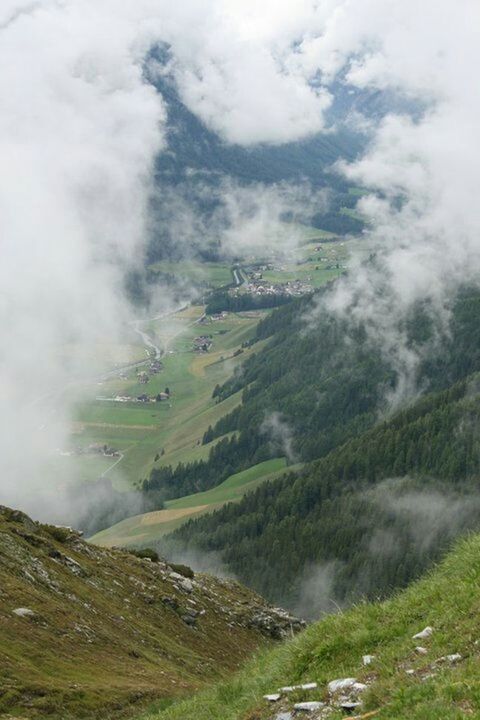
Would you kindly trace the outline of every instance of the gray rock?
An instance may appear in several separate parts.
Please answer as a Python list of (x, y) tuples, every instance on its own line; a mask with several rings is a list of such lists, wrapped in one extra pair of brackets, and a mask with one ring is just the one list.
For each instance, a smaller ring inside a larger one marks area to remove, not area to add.
[(373, 655), (364, 655), (362, 658), (363, 665), (366, 666), (371, 664), (375, 658), (375, 656)]
[(368, 686), (366, 684), (358, 682), (355, 682), (352, 687), (352, 691), (353, 690), (357, 692), (362, 692), (366, 690)]
[(184, 578), (178, 583), (181, 588), (186, 592), (188, 593), (192, 593), (193, 591), (193, 584), (191, 580), (187, 578)]
[(311, 701), (307, 702), (302, 702), (294, 704), (294, 708), (296, 711), (313, 712), (321, 709), (326, 705), (322, 702), (318, 701)]
[(425, 648), (421, 646), (417, 646), (415, 649), (416, 652), (421, 655), (426, 655), (428, 652), (429, 651)]
[(281, 712), (275, 716), (275, 720), (293, 720), (293, 716), (292, 713), (288, 712)]
[(173, 597), (168, 596), (164, 596), (162, 599), (162, 603), (167, 606), (174, 610), (178, 609), (179, 605), (178, 601)]
[(28, 608), (20, 607), (21, 608), (17, 608), (12, 611), (16, 616), (21, 617), (35, 617), (36, 613), (32, 610)]
[(270, 702), (276, 702), (280, 699), (281, 695), (278, 693), (274, 693), (272, 694), (268, 694), (263, 696), (265, 700), (269, 701)]
[(169, 578), (175, 581), (183, 580), (184, 578), (183, 576), (176, 572), (170, 572), (169, 574)]
[(461, 659), (462, 661), (462, 656), (458, 653), (454, 653), (456, 654), (451, 654), (446, 656), (446, 660), (451, 663), (455, 663), (460, 661)]
[(414, 635), (412, 639), (425, 639), (431, 636), (433, 632), (433, 628), (429, 626), (428, 625), (425, 629), (420, 632)]
[(317, 688), (317, 682), (310, 682), (310, 683), (288, 686), (280, 687), (279, 692), (286, 694), (293, 692), (296, 690), (312, 690)]
[(346, 712), (352, 712), (362, 704), (359, 702), (345, 701), (340, 704), (341, 709), (345, 711)]
[(346, 678), (334, 680), (328, 683), (328, 689), (330, 694), (334, 694), (340, 691), (352, 689), (356, 682), (356, 678)]

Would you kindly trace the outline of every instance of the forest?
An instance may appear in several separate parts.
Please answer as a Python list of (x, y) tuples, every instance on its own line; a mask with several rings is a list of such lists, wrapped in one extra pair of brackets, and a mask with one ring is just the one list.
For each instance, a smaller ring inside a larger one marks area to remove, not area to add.
[[(395, 391), (399, 378), (391, 359), (385, 356), (380, 345), (371, 340), (363, 324), (352, 325), (346, 318), (318, 311), (318, 305), (326, 289), (308, 298), (302, 298), (276, 310), (259, 324), (255, 339), (268, 341), (266, 346), (246, 360), (230, 380), (213, 391), (219, 401), (242, 390), (242, 404), (209, 429), (204, 441), (223, 438), (211, 449), (208, 459), (154, 470), (143, 486), (144, 492), (156, 491), (164, 500), (215, 487), (230, 475), (272, 457), (286, 456), (290, 462), (308, 462), (319, 458), (375, 425), (379, 418), (391, 411), (389, 399)], [(451, 309), (450, 333), (441, 339), (437, 338), (427, 307), (417, 307), (408, 320), (406, 329), (411, 347), (417, 349), (420, 359), (416, 381), (424, 393), (443, 389), (480, 369), (480, 331), (476, 322), (480, 308), (480, 292), (474, 288), (463, 288), (457, 295)], [(279, 433), (272, 426), (272, 418), (280, 419), (283, 431)], [(288, 449), (285, 444), (285, 430), (289, 435)], [(227, 438), (221, 437), (227, 433), (235, 433)]]
[[(480, 527), (480, 499), (477, 482), (480, 472), (480, 377), (474, 374), (443, 392), (428, 395), (386, 421), (350, 440), (321, 459), (308, 465), (302, 473), (288, 473), (279, 480), (264, 483), (238, 503), (228, 505), (213, 514), (191, 521), (179, 529), (162, 544), (162, 550), (178, 556), (195, 551), (220, 553), (227, 570), (272, 600), (296, 608), (301, 601), (300, 579), (326, 568), (330, 576), (329, 598), (340, 604), (350, 603), (361, 597), (386, 595), (394, 588), (403, 586), (418, 576), (447, 549), (456, 535)], [(314, 610), (334, 609), (329, 605)]]

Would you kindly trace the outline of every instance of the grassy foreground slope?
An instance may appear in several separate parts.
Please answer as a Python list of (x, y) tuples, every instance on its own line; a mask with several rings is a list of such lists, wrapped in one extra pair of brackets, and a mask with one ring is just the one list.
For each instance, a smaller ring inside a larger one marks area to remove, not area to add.
[(157, 699), (163, 707), (177, 697), (193, 691), (237, 669), (256, 648), (267, 643), (267, 638), (280, 637), (290, 632), (290, 617), (270, 607), (258, 596), (236, 583), (198, 574), (189, 579), (174, 571), (192, 574), (181, 568), (136, 557), (129, 553), (98, 548), (83, 542), (77, 533), (66, 528), (39, 525), (22, 513), (0, 506), (0, 717), (47, 718), (58, 720), (78, 718), (107, 719), (124, 717)]
[[(330, 706), (332, 720), (346, 715), (338, 709), (338, 701), (328, 693), (327, 683), (338, 678), (355, 678), (368, 688), (357, 696), (362, 704), (355, 711), (358, 717), (374, 717), (380, 720), (455, 720), (467, 717), (480, 718), (480, 536), (476, 535), (462, 541), (429, 575), (384, 603), (361, 604), (345, 613), (329, 616), (280, 648), (261, 654), (234, 678), (163, 711), (142, 716), (143, 720), (272, 720), (278, 713), (291, 711), (294, 701), (319, 700)], [(281, 686), (312, 681), (318, 682), (318, 690), (300, 691), (291, 696), (284, 696), (273, 706), (262, 699), (264, 693), (273, 693)], [(421, 630), (430, 625), (434, 632), (426, 639), (412, 639)], [(363, 666), (362, 655), (375, 655), (371, 665)], [(422, 645), (426, 651), (423, 655), (415, 649)], [(326, 717), (312, 712), (309, 717)]]

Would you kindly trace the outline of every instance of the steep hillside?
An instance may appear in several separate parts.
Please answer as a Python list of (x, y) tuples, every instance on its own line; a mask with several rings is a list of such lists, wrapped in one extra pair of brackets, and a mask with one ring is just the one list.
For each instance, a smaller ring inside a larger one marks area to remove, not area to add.
[[(325, 703), (319, 710), (309, 713), (296, 712), (295, 717), (326, 718), (337, 719), (353, 713), (357, 718), (375, 718), (379, 720), (456, 720), (480, 717), (480, 536), (475, 536), (463, 542), (430, 575), (387, 602), (360, 605), (346, 613), (329, 616), (277, 650), (264, 654), (232, 680), (160, 713), (142, 716), (142, 720), (291, 720), (295, 702)], [(275, 694), (280, 687), (317, 682), (316, 689), (281, 692), (278, 701), (263, 700), (264, 694)], [(327, 686), (331, 681), (351, 678), (349, 689), (332, 693)], [(352, 687), (353, 680), (363, 685)], [(420, 632), (424, 637), (413, 637)]]
[(332, 601), (343, 604), (366, 594), (377, 597), (409, 582), (438, 557), (454, 536), (480, 526), (480, 499), (477, 494), (477, 481), (480, 474), (480, 448), (477, 428), (480, 418), (479, 378), (475, 375), (454, 385), (451, 389), (424, 397), (410, 407), (346, 443), (307, 467), (299, 476), (289, 475), (263, 484), (236, 504), (230, 504), (214, 513), (188, 522), (162, 543), (170, 552), (182, 554), (188, 551), (219, 552), (229, 571), (268, 596), (294, 607), (304, 603), (303, 573), (309, 578), (318, 577), (318, 591), (306, 610), (311, 614), (334, 607)]
[[(223, 482), (228, 476), (272, 457), (290, 456), (292, 461), (308, 461), (317, 459), (373, 426), (383, 414), (389, 411), (388, 398), (399, 386), (399, 374), (393, 363), (382, 351), (381, 344), (372, 342), (364, 326), (350, 324), (346, 318), (315, 310), (318, 296), (290, 304), (276, 311), (258, 326), (256, 338), (269, 341), (262, 349), (250, 356), (226, 383), (216, 388), (215, 397), (221, 401), (242, 390), (242, 403), (226, 416), (220, 419), (208, 435), (208, 440), (235, 432), (212, 449), (207, 459), (177, 467), (174, 471), (165, 467), (154, 470), (144, 487), (159, 492), (168, 499), (208, 489)], [(422, 359), (418, 369), (417, 385), (423, 392), (444, 389), (468, 374), (480, 370), (480, 332), (477, 320), (480, 306), (480, 293), (477, 288), (460, 291), (453, 303), (450, 334), (439, 343), (428, 315), (422, 307), (415, 308), (405, 329), (409, 345)]]
[(196, 689), (234, 670), (258, 647), (301, 627), (301, 623), (281, 611), (268, 607), (262, 599), (236, 583), (193, 574), (186, 569), (116, 551), (101, 549), (84, 543), (77, 533), (68, 529), (41, 525), (19, 512), (0, 506), (0, 712), (30, 718), (118, 718), (131, 714), (134, 708), (156, 699), (165, 707), (174, 698)]

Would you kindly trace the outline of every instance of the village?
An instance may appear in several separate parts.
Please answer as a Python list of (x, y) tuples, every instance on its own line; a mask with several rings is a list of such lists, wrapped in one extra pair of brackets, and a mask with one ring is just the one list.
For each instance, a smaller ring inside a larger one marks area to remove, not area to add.
[(256, 271), (249, 273), (248, 282), (242, 285), (229, 290), (230, 296), (237, 296), (247, 294), (258, 297), (265, 296), (280, 296), (299, 297), (303, 295), (311, 293), (314, 289), (312, 284), (297, 279), (281, 283), (264, 280), (261, 272)]

